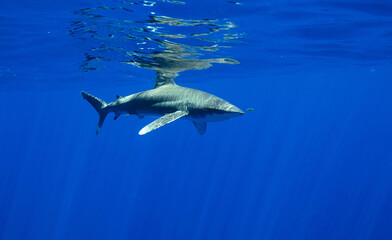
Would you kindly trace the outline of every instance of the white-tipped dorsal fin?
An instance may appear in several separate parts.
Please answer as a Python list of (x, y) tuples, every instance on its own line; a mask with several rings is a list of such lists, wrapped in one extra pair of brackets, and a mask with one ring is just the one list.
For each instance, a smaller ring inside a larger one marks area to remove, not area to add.
[(193, 121), (193, 123), (196, 128), (197, 132), (201, 135), (203, 135), (206, 131), (206, 122), (197, 122)]
[(176, 120), (188, 114), (186, 111), (180, 111), (182, 110), (167, 114), (166, 114), (149, 124), (139, 131), (139, 135), (143, 135), (152, 131), (167, 124)]
[(162, 86), (171, 84), (175, 85), (174, 78), (179, 75), (175, 72), (171, 72), (157, 71), (157, 75), (156, 84), (154, 88), (158, 88)]

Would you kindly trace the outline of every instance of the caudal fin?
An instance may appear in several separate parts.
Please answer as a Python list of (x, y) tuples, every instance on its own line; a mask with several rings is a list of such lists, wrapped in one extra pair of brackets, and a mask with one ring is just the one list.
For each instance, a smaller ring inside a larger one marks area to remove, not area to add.
[(83, 91), (82, 90), (81, 94), (84, 99), (85, 99), (95, 108), (99, 115), (99, 120), (97, 129), (96, 134), (98, 134), (105, 119), (108, 113), (109, 112), (103, 111), (103, 109), (107, 104), (106, 102)]

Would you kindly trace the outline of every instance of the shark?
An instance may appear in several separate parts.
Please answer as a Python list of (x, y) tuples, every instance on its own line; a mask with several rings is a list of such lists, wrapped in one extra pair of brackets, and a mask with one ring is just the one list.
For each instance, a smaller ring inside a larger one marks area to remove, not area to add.
[(98, 134), (107, 115), (112, 112), (115, 114), (114, 121), (121, 115), (135, 115), (141, 119), (145, 116), (159, 116), (159, 118), (144, 127), (139, 131), (139, 135), (144, 135), (178, 119), (182, 119), (192, 121), (198, 133), (202, 135), (206, 133), (207, 122), (222, 121), (231, 118), (243, 115), (244, 111), (232, 104), (218, 97), (206, 92), (196, 89), (183, 87), (176, 84), (172, 78), (166, 78), (156, 82), (155, 87), (150, 90), (144, 91), (123, 97), (117, 95), (117, 99), (115, 101), (108, 103), (94, 96), (83, 91), (81, 93), (82, 97), (90, 103), (99, 114), (99, 119), (96, 134)]

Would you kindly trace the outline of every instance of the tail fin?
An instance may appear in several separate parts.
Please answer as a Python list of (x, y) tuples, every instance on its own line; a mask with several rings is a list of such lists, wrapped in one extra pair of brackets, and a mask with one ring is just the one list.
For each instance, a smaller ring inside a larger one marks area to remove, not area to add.
[(97, 129), (96, 134), (98, 134), (105, 119), (108, 113), (108, 112), (102, 110), (107, 104), (106, 102), (83, 91), (82, 90), (81, 94), (84, 99), (85, 99), (95, 108), (99, 115), (99, 120)]

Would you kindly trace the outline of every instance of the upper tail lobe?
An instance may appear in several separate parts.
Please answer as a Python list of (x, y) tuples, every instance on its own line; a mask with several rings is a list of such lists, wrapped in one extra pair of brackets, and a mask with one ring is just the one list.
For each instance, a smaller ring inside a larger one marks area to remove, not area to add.
[(83, 91), (82, 90), (81, 94), (84, 99), (85, 99), (95, 108), (99, 115), (99, 120), (97, 129), (96, 134), (98, 134), (105, 119), (108, 113), (108, 112), (103, 110), (103, 108), (107, 106), (107, 103), (104, 101), (98, 98)]

